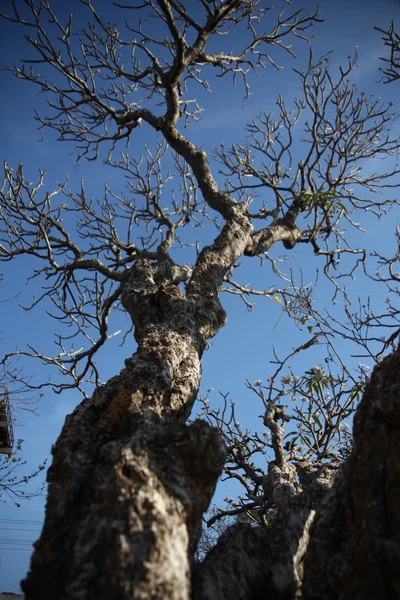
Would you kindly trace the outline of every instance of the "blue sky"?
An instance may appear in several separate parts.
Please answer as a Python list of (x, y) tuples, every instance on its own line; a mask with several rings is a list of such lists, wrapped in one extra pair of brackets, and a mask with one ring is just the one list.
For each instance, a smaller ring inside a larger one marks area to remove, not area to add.
[[(217, 391), (230, 392), (232, 399), (236, 401), (239, 420), (251, 428), (258, 427), (261, 407), (245, 387), (245, 380), (265, 380), (271, 372), (272, 344), (283, 354), (307, 339), (307, 333), (297, 331), (285, 316), (278, 322), (282, 309), (277, 302), (260, 299), (250, 313), (236, 296), (225, 294), (222, 300), (228, 315), (228, 324), (211, 343), (203, 362), (203, 391), (213, 387), (212, 401), (217, 402)], [(47, 169), (45, 188), (50, 190), (68, 174), (71, 189), (78, 189), (80, 179), (84, 179), (89, 195), (102, 196), (105, 181), (118, 193), (124, 186), (121, 175), (96, 163), (82, 162), (76, 166), (72, 145), (57, 143), (52, 132), (45, 132), (43, 142), (33, 119), (33, 109), (43, 107), (44, 98), (29, 84), (17, 81), (8, 73), (2, 71), (0, 105), (1, 132), (0, 153), (13, 167), (23, 160), (29, 177), (34, 180), (38, 169)], [(361, 90), (394, 102), (394, 107), (399, 106), (399, 85), (384, 86), (379, 81), (379, 57), (385, 52), (379, 33), (373, 30), (374, 25), (387, 28), (391, 20), (396, 18), (400, 25), (400, 3), (395, 0), (336, 0), (323, 0), (318, 4), (325, 22), (314, 27), (315, 37), (312, 44), (316, 56), (332, 51), (331, 62), (333, 70), (337, 69), (358, 46), (359, 66), (352, 79)], [(202, 97), (204, 120), (185, 131), (191, 140), (210, 152), (214, 145), (245, 141), (245, 124), (262, 111), (274, 110), (276, 96), (281, 93), (289, 102), (300, 93), (298, 79), (291, 67), (306, 68), (308, 49), (298, 45), (296, 62), (284, 59), (285, 69), (278, 74), (270, 68), (253, 81), (253, 95), (243, 104), (241, 87), (233, 90), (228, 80), (210, 80), (213, 93)], [(25, 283), (32, 269), (31, 262), (22, 260), (0, 266), (8, 286), (2, 292), (7, 297), (19, 293), (18, 302), (11, 301), (2, 305), (0, 354), (24, 347), (28, 341), (50, 353), (54, 324), (39, 307), (34, 313), (25, 313), (17, 304), (27, 304), (39, 292), (35, 282)], [(39, 418), (28, 413), (18, 417), (25, 425), (16, 428), (16, 437), (25, 438), (24, 453), (32, 469), (47, 457), (68, 413), (72, 411), (80, 399), (78, 392), (70, 391), (58, 396), (46, 388), (38, 406)], [(35, 532), (17, 532), (17, 520), (36, 523), (30, 527), (20, 522), (20, 529), (37, 529), (37, 523), (43, 520), (44, 498), (38, 497), (24, 503), (19, 509), (11, 504), (2, 505), (0, 519), (10, 519), (9, 525), (0, 520), (3, 537), (34, 540)], [(29, 552), (20, 550), (3, 550), (8, 544), (0, 542), (0, 590), (15, 591), (28, 566)], [(366, 219), (367, 233), (357, 244), (391, 254), (395, 246), (393, 231), (400, 214), (396, 208), (388, 219), (377, 222)], [(103, 380), (117, 373), (123, 366), (123, 361), (134, 349), (133, 338), (122, 349), (117, 346), (120, 338), (116, 335), (98, 358)], [(13, 63), (26, 54), (17, 28), (0, 21), (0, 55), (3, 62)], [(275, 281), (268, 264), (260, 268), (258, 259), (242, 259), (241, 282), (267, 289)], [(322, 268), (322, 262), (313, 256), (310, 248), (297, 248), (285, 269), (293, 268), (297, 276), (301, 265), (306, 283), (313, 280), (316, 267)], [(352, 292), (365, 297), (376, 292), (376, 303), (381, 302), (380, 293), (366, 280), (362, 278), (349, 285)], [(332, 306), (332, 287), (321, 279), (318, 289), (319, 307), (341, 311)], [(38, 381), (48, 376), (41, 364), (26, 364), (26, 373), (35, 375)], [(320, 361), (320, 355), (311, 353), (297, 366), (300, 370)], [(197, 229), (192, 232), (203, 245), (212, 237), (212, 231), (207, 229), (199, 234)], [(67, 4), (79, 20), (82, 16), (82, 9), (76, 1)], [(224, 495), (234, 495), (235, 489), (218, 491), (216, 502), (221, 502)], [(139, 134), (141, 140), (150, 139), (143, 127)], [(65, 10), (65, 3), (58, 0), (51, 4)], [(274, 249), (274, 256), (283, 255), (283, 248)], [(293, 1), (292, 8), (302, 7), (301, 2)], [(3, 11), (11, 3), (6, 0), (2, 4)], [(307, 1), (308, 8), (312, 10), (313, 4)], [(377, 166), (365, 165), (372, 170)]]

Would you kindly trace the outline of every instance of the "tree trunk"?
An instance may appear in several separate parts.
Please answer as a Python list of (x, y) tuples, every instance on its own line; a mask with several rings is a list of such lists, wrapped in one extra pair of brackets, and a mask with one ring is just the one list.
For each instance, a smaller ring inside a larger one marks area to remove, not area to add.
[(210, 502), (225, 459), (225, 448), (216, 430), (199, 420), (188, 426), (185, 422), (198, 392), (201, 371), (200, 361), (205, 345), (205, 330), (208, 337), (225, 322), (225, 315), (218, 301), (211, 297), (197, 302), (183, 295), (178, 285), (166, 277), (160, 279), (160, 271), (166, 268), (161, 260), (155, 267), (143, 259), (132, 269), (122, 296), (122, 302), (133, 319), (138, 350), (121, 374), (96, 390), (92, 398), (82, 402), (66, 420), (62, 433), (53, 450), (54, 459), (48, 475), (49, 487), (45, 524), (32, 559), (31, 570), (23, 585), (27, 600), (168, 598), (182, 600), (190, 597), (190, 565), (201, 530), (201, 519)]
[[(152, 261), (142, 257), (125, 274), (120, 302), (132, 318), (138, 349), (119, 376), (97, 389), (90, 400), (86, 400), (69, 416), (53, 451), (53, 463), (48, 474), (49, 488), (44, 529), (32, 556), (31, 569), (22, 585), (27, 600), (152, 599), (189, 599), (191, 594), (190, 566), (201, 530), (202, 516), (208, 507), (225, 460), (226, 450), (216, 430), (199, 420), (189, 427), (185, 424), (198, 393), (201, 375), (201, 358), (207, 342), (226, 323), (226, 315), (218, 299), (223, 278), (248, 245), (253, 228), (242, 207), (231, 206), (231, 198), (219, 191), (207, 169), (206, 157), (169, 126), (169, 135), (177, 139), (198, 170), (206, 170), (210, 200), (226, 212), (226, 222), (214, 242), (200, 252), (184, 294), (178, 285), (187, 278), (187, 270), (177, 267), (168, 255), (171, 236), (159, 245)], [(271, 242), (279, 240), (279, 235), (271, 235)]]
[(355, 415), (353, 451), (325, 497), (315, 508), (316, 489), (303, 493), (276, 518), (270, 530), (238, 523), (223, 535), (217, 545), (194, 571), (193, 596), (195, 600), (249, 600), (255, 598), (270, 598), (274, 600), (394, 600), (400, 597), (400, 349), (376, 367)]
[(311, 541), (304, 560), (304, 600), (392, 600), (400, 598), (400, 348), (375, 368), (354, 418), (354, 448), (332, 491), (317, 515), (311, 531)]

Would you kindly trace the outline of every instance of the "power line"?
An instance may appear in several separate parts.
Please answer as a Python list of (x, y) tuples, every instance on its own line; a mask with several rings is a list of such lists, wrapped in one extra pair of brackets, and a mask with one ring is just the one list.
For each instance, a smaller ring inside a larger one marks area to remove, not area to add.
[(6, 547), (0, 547), (0, 551), (3, 550), (8, 550), (6, 551), (13, 550), (24, 551), (28, 552), (32, 552), (32, 549), (25, 548), (13, 547), (10, 548)]
[[(39, 534), (44, 521), (23, 519), (4, 519), (0, 519), (0, 530), (4, 530), (18, 532), (31, 532)], [(0, 537), (0, 544), (8, 544), (5, 546), (0, 546), (0, 551), (19, 551), (32, 553), (34, 540), (23, 538), (14, 538)], [(37, 529), (30, 529), (29, 526), (33, 527), (37, 527)]]
[(15, 523), (34, 524), (42, 524), (45, 522), (43, 521), (32, 520), (12, 519), (0, 519), (0, 523), (4, 522), (5, 523)]
[(0, 527), (0, 530), (15, 531), (27, 532), (31, 532), (40, 533), (40, 529), (32, 529), (18, 528), (14, 528)]
[(28, 543), (30, 544), (34, 542), (36, 540), (31, 540), (12, 538), (0, 538), (0, 543)]

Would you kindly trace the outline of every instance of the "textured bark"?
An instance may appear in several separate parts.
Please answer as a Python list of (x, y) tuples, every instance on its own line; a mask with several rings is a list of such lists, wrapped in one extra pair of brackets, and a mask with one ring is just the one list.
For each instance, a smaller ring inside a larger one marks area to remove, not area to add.
[(202, 513), (207, 509), (225, 460), (225, 449), (216, 430), (199, 421), (187, 427), (185, 421), (197, 394), (200, 381), (200, 361), (206, 339), (225, 323), (225, 314), (215, 297), (194, 300), (184, 296), (179, 286), (171, 282), (171, 273), (162, 260), (155, 266), (144, 260), (136, 264), (125, 284), (122, 301), (134, 321), (138, 350), (121, 373), (96, 391), (90, 400), (85, 400), (67, 419), (61, 435), (53, 450), (54, 459), (48, 477), (50, 483), (44, 528), (32, 559), (31, 571), (22, 586), (27, 599), (61, 599), (158, 598), (185, 599), (190, 597), (190, 562), (200, 534)]
[(270, 530), (248, 524), (237, 524), (230, 528), (221, 538), (217, 545), (208, 555), (205, 561), (194, 568), (193, 585), (193, 600), (249, 600), (257, 598), (272, 598), (276, 600), (285, 600), (294, 599), (300, 584), (299, 575), (299, 566), (309, 540), (309, 529), (315, 512), (306, 507), (301, 502), (292, 504), (290, 509), (285, 510), (278, 516)]
[(334, 475), (332, 470), (322, 468), (318, 473), (304, 467), (299, 478), (301, 486), (293, 483), (295, 479), (294, 473), (278, 466), (278, 460), (269, 464), (269, 475), (276, 492), (275, 501), (279, 511), (271, 526), (267, 529), (247, 524), (237, 524), (227, 530), (216, 546), (207, 556), (204, 562), (194, 567), (193, 582), (193, 600), (224, 600), (230, 598), (237, 600), (249, 600), (255, 598), (272, 598), (276, 600), (293, 600), (300, 597), (303, 574), (303, 558), (310, 540), (310, 529), (316, 513), (316, 509), (334, 484)]
[(316, 517), (311, 533), (312, 540), (304, 559), (304, 600), (393, 600), (400, 597), (400, 351), (398, 350), (376, 367), (355, 416), (354, 427), (355, 446), (331, 493)]
[[(400, 350), (384, 360), (375, 370), (355, 416), (354, 430), (355, 446), (343, 469), (333, 481), (331, 471), (323, 470), (317, 474), (305, 469), (298, 475), (304, 492), (286, 494), (285, 506), (268, 530), (248, 525), (236, 525), (228, 530), (203, 562), (194, 569), (193, 596), (195, 600), (248, 600), (262, 597), (277, 600), (384, 600), (400, 598)], [(275, 463), (276, 484), (279, 489), (285, 475)]]

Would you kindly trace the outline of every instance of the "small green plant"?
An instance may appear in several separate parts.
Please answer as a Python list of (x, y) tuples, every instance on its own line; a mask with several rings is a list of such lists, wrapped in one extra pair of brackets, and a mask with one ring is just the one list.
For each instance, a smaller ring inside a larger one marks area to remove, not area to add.
[(325, 209), (329, 213), (333, 213), (339, 211), (347, 212), (346, 208), (342, 203), (338, 201), (335, 189), (326, 191), (323, 191), (323, 188), (319, 188), (316, 192), (308, 189), (302, 191), (297, 197), (301, 211), (309, 211), (318, 206)]

